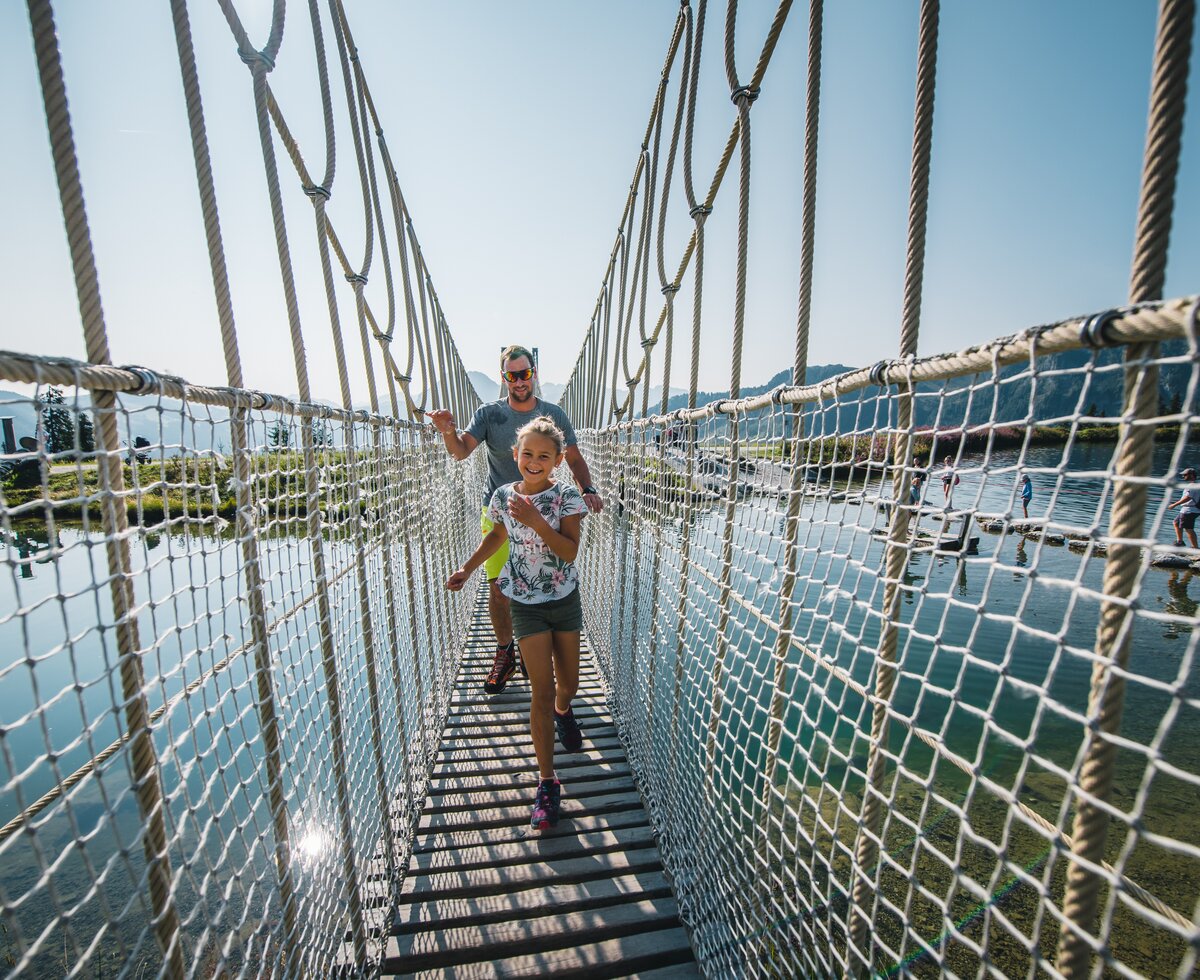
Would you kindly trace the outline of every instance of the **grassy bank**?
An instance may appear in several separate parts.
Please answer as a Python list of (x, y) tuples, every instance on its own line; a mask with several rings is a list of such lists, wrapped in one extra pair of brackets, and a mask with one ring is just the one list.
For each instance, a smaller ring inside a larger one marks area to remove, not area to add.
[[(208, 458), (178, 457), (122, 466), (125, 492), (121, 499), (131, 525), (152, 526), (174, 520), (235, 519), (237, 506), (233, 469)], [(43, 482), (38, 473), (24, 476), (18, 471), (9, 472), (0, 484), (0, 498), (14, 521), (44, 521), (51, 516), (57, 521), (101, 520), (103, 495), (95, 462), (53, 466)], [(302, 454), (282, 450), (254, 456), (251, 476), (252, 496), (273, 520), (300, 519), (308, 512)], [(317, 454), (322, 510), (345, 511), (349, 476), (345, 453), (328, 451)]]

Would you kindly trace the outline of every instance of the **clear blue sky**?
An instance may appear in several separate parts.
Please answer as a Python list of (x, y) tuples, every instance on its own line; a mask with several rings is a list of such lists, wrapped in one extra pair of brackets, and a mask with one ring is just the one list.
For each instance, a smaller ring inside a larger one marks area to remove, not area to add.
[[(513, 340), (541, 347), (543, 379), (566, 381), (597, 295), (678, 5), (674, 0), (609, 0), (603, 3), (355, 0), (347, 10), (417, 229), (465, 364), (491, 373), (498, 346)], [(1152, 0), (944, 2), (921, 353), (952, 349), (1069, 315), (1119, 305), (1126, 299), (1156, 13)], [(223, 383), (224, 375), (169, 10), (150, 0), (59, 0), (56, 9), (114, 359), (181, 373), (197, 383)], [(812, 363), (866, 364), (894, 353), (901, 305), (918, 4), (896, 0), (827, 2)], [(24, 4), (0, 3), (0, 120), (6, 144), (0, 345), (34, 353), (84, 355)], [(248, 385), (267, 390), (296, 391), (246, 71), (215, 3), (191, 8)], [(750, 288), (743, 384), (761, 383), (791, 362), (796, 304), (807, 6), (797, 0), (754, 110), (754, 175)], [(702, 388), (727, 387), (736, 184), (731, 170), (710, 223)], [(273, 85), (314, 172), (322, 170), (323, 146), (307, 6), (293, 1)], [(337, 390), (307, 201), (281, 158), (315, 394), (336, 400)], [(1193, 69), (1167, 295), (1200, 291), (1200, 75)], [(695, 164), (698, 185), (705, 188), (733, 118), (721, 58), (724, 3), (710, 10)], [(338, 171), (329, 212), (353, 256), (361, 253), (361, 203), (336, 57), (329, 51), (339, 110)], [(775, 4), (745, 0), (738, 28), (739, 73), (748, 78)], [(666, 260), (674, 269), (689, 224), (678, 184)], [(265, 40), (268, 2), (238, 4), (255, 41)], [(358, 344), (349, 289), (341, 295), (352, 360)], [(686, 380), (687, 344), (679, 340), (673, 384)], [(376, 309), (383, 310), (382, 276), (368, 287)]]

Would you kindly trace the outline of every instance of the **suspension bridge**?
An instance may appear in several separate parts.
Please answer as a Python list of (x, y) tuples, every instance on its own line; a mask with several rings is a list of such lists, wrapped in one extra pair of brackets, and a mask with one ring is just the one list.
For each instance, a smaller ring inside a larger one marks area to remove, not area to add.
[[(579, 709), (588, 744), (562, 763), (565, 820), (542, 838), (526, 828), (534, 774), (523, 680), (491, 699), (477, 689), (493, 644), (481, 594), (446, 592), (444, 577), (475, 548), (483, 454), (453, 462), (423, 413), (446, 407), (462, 422), (479, 406), (398, 180), (383, 120), (341, 0), (309, 4), (326, 146), (302, 148), (270, 83), (284, 41), (285, 3), (275, 0), (266, 39), (249, 37), (233, 0), (219, 0), (252, 108), (298, 387), (292, 398), (247, 387), (187, 0), (169, 4), (226, 378), (194, 379), (113, 363), (53, 4), (27, 0), (32, 40), (87, 360), (2, 350), (0, 377), (27, 392), (0, 397), (0, 415), (37, 418), (35, 437), (5, 437), (0, 527), (4, 540), (0, 654), (0, 964), (8, 976), (1054, 976), (1193, 976), (1200, 953), (1200, 632), (1188, 582), (1200, 563), (1172, 524), (1197, 426), (1200, 344), (1197, 296), (1163, 296), (1194, 27), (1194, 2), (1160, 2), (1127, 303), (941, 355), (918, 356), (939, 43), (939, 2), (920, 0), (905, 276), (895, 356), (832, 377), (808, 378), (823, 44), (823, 2), (780, 2), (751, 66), (736, 58), (737, 0), (716, 19), (706, 0), (680, 3), (607, 266), (561, 404), (573, 421), (607, 507), (585, 519), (580, 562), (586, 641)], [(764, 392), (742, 391), (746, 317), (753, 111), (789, 19), (808, 29), (800, 257), (793, 367), (788, 383)], [(728, 396), (704, 405), (698, 397), (709, 219), (719, 205), (737, 212)], [(302, 246), (316, 250), (341, 387), (336, 408), (313, 398), (286, 202), (312, 209)], [(731, 128), (715, 166), (700, 173), (692, 136), (705, 46), (722, 48)], [(352, 173), (335, 181), (335, 77), (344, 91)], [(669, 404), (676, 345), (691, 353), (686, 405)], [(346, 349), (358, 332), (368, 405), (356, 405)], [(361, 208), (362, 243), (338, 235), (340, 200)], [(1021, 504), (1021, 476), (1037, 485), (1031, 516)]]

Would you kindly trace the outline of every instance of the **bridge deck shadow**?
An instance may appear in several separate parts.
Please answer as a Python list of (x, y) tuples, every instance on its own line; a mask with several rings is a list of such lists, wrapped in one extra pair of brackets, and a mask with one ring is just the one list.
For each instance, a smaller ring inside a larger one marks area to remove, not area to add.
[(676, 978), (699, 976), (693, 953), (625, 754), (605, 703), (601, 682), (584, 635), (576, 713), (585, 734), (584, 750), (568, 755), (556, 744), (556, 769), (563, 786), (562, 817), (557, 827), (541, 834), (528, 826), (537, 770), (528, 729), (529, 682), (518, 671), (502, 695), (488, 697), (481, 688), (492, 661), (494, 639), (486, 616), (485, 592), (481, 590), (422, 814), (415, 833), (412, 854), (386, 948), (382, 973), (389, 976), (452, 977), (558, 976)]

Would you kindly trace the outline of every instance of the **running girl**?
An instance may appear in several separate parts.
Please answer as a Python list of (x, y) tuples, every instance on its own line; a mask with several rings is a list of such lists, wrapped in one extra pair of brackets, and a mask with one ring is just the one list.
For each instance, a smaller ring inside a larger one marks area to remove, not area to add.
[(562, 787), (553, 770), (554, 728), (567, 752), (577, 752), (582, 746), (582, 735), (571, 706), (578, 684), (582, 615), (575, 559), (578, 552), (581, 520), (588, 507), (575, 487), (552, 482), (552, 472), (563, 460), (566, 438), (550, 417), (540, 416), (519, 430), (513, 452), (522, 480), (498, 487), (491, 499), (487, 515), (494, 525), (473, 555), (446, 582), (447, 589), (459, 591), (474, 572), (509, 539), (509, 558), (498, 577), (499, 588), (511, 600), (513, 628), (531, 685), (530, 729), (539, 768), (539, 783), (530, 826), (541, 831), (558, 823)]

